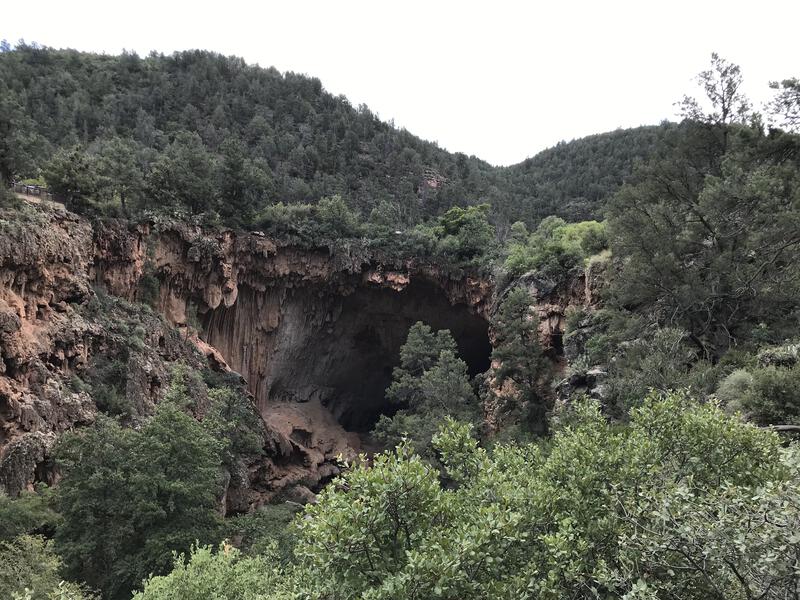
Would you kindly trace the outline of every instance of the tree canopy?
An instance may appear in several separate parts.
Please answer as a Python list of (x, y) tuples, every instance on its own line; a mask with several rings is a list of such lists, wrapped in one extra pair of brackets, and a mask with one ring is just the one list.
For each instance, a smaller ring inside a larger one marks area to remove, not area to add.
[(352, 209), (367, 214), (383, 206), (393, 206), (396, 227), (406, 228), (454, 208), (491, 204), (491, 221), (503, 230), (520, 219), (532, 226), (551, 213), (572, 220), (596, 217), (605, 200), (620, 186), (638, 160), (649, 157), (664, 128), (628, 129), (566, 143), (509, 168), (495, 168), (477, 158), (449, 152), (382, 121), (365, 106), (353, 107), (344, 97), (327, 94), (318, 79), (246, 64), (242, 59), (201, 51), (186, 51), (167, 56), (153, 53), (144, 58), (128, 52), (118, 56), (98, 55), (21, 43), (0, 53), (0, 149), (0, 177), (5, 180), (46, 176), (49, 186), (69, 200), (84, 194), (94, 201), (80, 210), (114, 212), (179, 205), (193, 212), (215, 212), (230, 226), (249, 226), (260, 209), (278, 203), (316, 203), (320, 198), (340, 195)]
[(55, 456), (65, 476), (59, 485), (56, 505), (64, 520), (56, 531), (55, 542), (69, 575), (103, 591), (107, 598), (126, 598), (148, 574), (162, 572), (172, 565), (172, 550), (188, 551), (192, 543), (213, 543), (221, 532), (216, 500), (219, 493), (222, 444), (179, 406), (176, 399), (160, 403), (155, 414), (140, 430), (123, 428), (111, 419), (101, 418), (95, 427), (63, 436)]

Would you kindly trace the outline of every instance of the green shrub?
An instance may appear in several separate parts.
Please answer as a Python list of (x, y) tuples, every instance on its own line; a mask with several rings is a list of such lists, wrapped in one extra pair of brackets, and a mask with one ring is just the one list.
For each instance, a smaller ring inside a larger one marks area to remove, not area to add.
[(752, 393), (753, 389), (754, 379), (751, 373), (744, 369), (737, 369), (732, 372), (720, 382), (716, 390), (716, 395), (721, 404), (734, 411), (743, 409), (743, 400)]
[(282, 563), (287, 563), (291, 560), (296, 539), (290, 525), (296, 514), (301, 511), (301, 507), (296, 504), (284, 502), (280, 504), (270, 504), (262, 506), (250, 513), (226, 519), (225, 527), (228, 539), (240, 539), (237, 545), (241, 551), (250, 556), (269, 554)]
[(772, 366), (755, 368), (750, 371), (740, 369), (733, 372), (721, 382), (716, 392), (719, 399), (732, 410), (741, 411), (747, 419), (762, 425), (770, 425), (783, 424), (800, 425), (800, 365), (789, 368)]
[(577, 267), (585, 266), (586, 259), (607, 249), (607, 237), (604, 223), (593, 221), (574, 223), (568, 223), (557, 217), (546, 217), (532, 234), (523, 239), (523, 229), (518, 228), (511, 237), (506, 253), (505, 269), (514, 276), (519, 276), (530, 270), (534, 270), (542, 276), (560, 279)]
[(221, 544), (218, 551), (214, 553), (210, 546), (195, 546), (188, 558), (183, 554), (175, 554), (172, 570), (169, 574), (161, 576), (151, 576), (145, 581), (143, 591), (136, 594), (133, 600), (205, 600), (216, 599), (237, 600), (254, 600), (272, 598), (270, 594), (274, 585), (274, 572), (267, 558), (243, 556), (239, 551), (227, 544)]
[(134, 408), (126, 392), (128, 354), (127, 349), (123, 349), (117, 356), (100, 356), (95, 359), (88, 370), (86, 376), (86, 382), (89, 387), (91, 395), (98, 409), (109, 415), (128, 417), (132, 415)]
[(12, 498), (0, 492), (0, 541), (6, 541), (23, 534), (52, 534), (59, 520), (59, 515), (51, 508), (52, 490), (42, 483), (35, 492), (23, 491), (17, 498)]
[(12, 600), (88, 600), (94, 596), (86, 593), (81, 586), (63, 581), (61, 574), (62, 562), (54, 550), (51, 542), (40, 536), (21, 535), (11, 540), (0, 542), (0, 598)]
[(565, 313), (565, 335), (566, 335), (578, 329), (582, 321), (586, 319), (588, 315), (587, 311), (583, 307), (569, 306)]
[(760, 351), (757, 355), (758, 363), (765, 366), (787, 367), (791, 367), (797, 364), (800, 360), (800, 344), (794, 344), (766, 348)]
[(706, 361), (699, 359), (696, 349), (690, 345), (686, 333), (680, 330), (668, 328), (661, 328), (646, 332), (641, 336), (625, 344), (613, 362), (609, 364), (607, 383), (607, 405), (614, 415), (622, 418), (652, 390), (662, 393), (689, 387), (700, 398), (715, 390), (718, 378), (718, 368)]
[(145, 271), (139, 280), (137, 286), (136, 297), (136, 301), (149, 306), (154, 307), (159, 298), (160, 286), (160, 281), (150, 266), (146, 266)]
[(320, 234), (323, 239), (341, 237), (357, 237), (361, 232), (361, 226), (358, 214), (351, 210), (345, 201), (338, 195), (327, 198), (321, 198), (315, 208), (315, 212), (320, 224)]

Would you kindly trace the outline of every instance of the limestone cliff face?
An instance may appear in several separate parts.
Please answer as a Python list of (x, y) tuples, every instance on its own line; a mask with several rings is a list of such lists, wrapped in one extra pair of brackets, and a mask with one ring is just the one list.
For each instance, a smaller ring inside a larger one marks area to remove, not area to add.
[(360, 434), (369, 430), (381, 414), (391, 411), (382, 398), (409, 327), (418, 319), (452, 331), (474, 373), (487, 369), (490, 350), (487, 318), (493, 295), (492, 282), (474, 276), (448, 277), (434, 266), (410, 261), (398, 264), (342, 256), (324, 249), (309, 249), (279, 245), (261, 235), (226, 231), (211, 235), (185, 225), (128, 227), (107, 225), (95, 232), (95, 259), (91, 270), (93, 279), (114, 294), (130, 300), (140, 299), (143, 281), (148, 278), (158, 281), (156, 309), (177, 327), (199, 330), (198, 346), (211, 358), (244, 375), (275, 445), (276, 456), (267, 478), (274, 489), (302, 486), (315, 489), (338, 472), (337, 456), (348, 457), (363, 449)]
[[(115, 359), (124, 370), (123, 381), (114, 381), (131, 424), (151, 413), (167, 385), (173, 365), (180, 363), (197, 370), (204, 367), (207, 359), (173, 327), (151, 311), (107, 296), (93, 290), (91, 277), (96, 259), (96, 233), (89, 222), (70, 213), (57, 204), (23, 202), (17, 207), (0, 209), (0, 491), (14, 495), (38, 481), (53, 483), (57, 475), (49, 458), (51, 448), (62, 432), (95, 422), (99, 399), (87, 381), (98, 365)], [(236, 497), (238, 487), (250, 488), (250, 482), (231, 477), (229, 493)]]
[(86, 222), (62, 210), (43, 210), (27, 205), (10, 219), (4, 214), (0, 220), (0, 371), (0, 487), (14, 495), (31, 482), (37, 468), (46, 457), (58, 433), (77, 424), (87, 424), (94, 420), (94, 406), (88, 394), (69, 390), (65, 383), (67, 377), (84, 366), (88, 358), (89, 339), (98, 332), (96, 326), (76, 312), (75, 305), (86, 301), (92, 292), (85, 275), (92, 258), (92, 230)]
[[(258, 233), (222, 231), (211, 234), (182, 223), (129, 224), (118, 222), (90, 223), (53, 205), (26, 205), (10, 224), (0, 215), (0, 397), (0, 486), (12, 494), (53, 473), (46, 468), (49, 450), (60, 431), (92, 422), (98, 410), (92, 397), (69, 383), (101, 357), (113, 352), (114, 340), (122, 336), (119, 319), (142, 321), (142, 344), (127, 361), (129, 373), (126, 394), (138, 413), (146, 416), (161, 397), (172, 364), (181, 363), (237, 372), (243, 376), (264, 425), (264, 453), (244, 459), (226, 494), (228, 509), (241, 512), (280, 493), (303, 501), (338, 472), (337, 456), (349, 456), (363, 449), (363, 436), (381, 415), (392, 412), (383, 397), (410, 325), (421, 319), (437, 329), (450, 328), (472, 375), (490, 369), (490, 317), (502, 298), (491, 279), (468, 274), (449, 275), (435, 265), (413, 260), (398, 262), (363, 253), (348, 254), (279, 244)], [(543, 341), (559, 361), (567, 306), (592, 303), (592, 286), (586, 277), (554, 286), (529, 275), (514, 283), (527, 287), (536, 301)], [(123, 305), (106, 304), (104, 317), (92, 313), (98, 298), (93, 288), (129, 302), (148, 301), (158, 314), (119, 315)], [(500, 423), (497, 410), (487, 407), (487, 423)]]

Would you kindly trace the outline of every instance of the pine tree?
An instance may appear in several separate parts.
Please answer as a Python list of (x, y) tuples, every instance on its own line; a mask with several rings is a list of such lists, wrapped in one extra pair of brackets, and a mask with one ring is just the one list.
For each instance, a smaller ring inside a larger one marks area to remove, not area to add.
[(535, 433), (545, 433), (547, 429), (546, 417), (549, 400), (544, 388), (550, 372), (550, 364), (539, 341), (538, 320), (531, 310), (532, 299), (524, 288), (516, 288), (510, 292), (503, 302), (493, 323), (495, 342), (492, 359), (498, 363), (495, 373), (497, 383), (501, 385), (510, 380), (518, 394), (519, 407), (524, 409), (526, 425)]

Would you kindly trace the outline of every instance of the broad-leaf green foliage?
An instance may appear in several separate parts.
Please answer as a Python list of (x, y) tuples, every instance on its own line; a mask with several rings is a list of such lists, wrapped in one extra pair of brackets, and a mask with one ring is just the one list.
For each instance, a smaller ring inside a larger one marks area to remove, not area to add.
[(792, 481), (799, 466), (795, 452), (782, 454), (777, 436), (727, 416), (712, 404), (698, 405), (681, 393), (662, 398), (652, 397), (632, 411), (628, 427), (611, 426), (592, 403), (578, 403), (569, 425), (555, 432), (546, 452), (536, 446), (496, 446), (491, 454), (478, 447), (466, 426), (449, 421), (435, 441), (454, 487), (443, 489), (435, 472), (405, 445), (376, 457), (373, 465), (358, 464), (322, 492), (317, 505), (308, 507), (297, 523), (300, 538), (296, 549), (301, 597), (341, 600), (356, 598), (409, 600), (440, 597), (461, 600), (473, 598), (649, 598), (714, 599), (783, 598), (798, 582), (795, 562), (800, 540), (796, 535), (800, 506)]
[(34, 492), (23, 491), (16, 499), (0, 493), (0, 541), (9, 540), (19, 535), (26, 534), (52, 534), (59, 520), (58, 514), (51, 507), (52, 490), (46, 486), (42, 484)]
[(573, 272), (576, 267), (583, 267), (588, 258), (603, 251), (607, 246), (605, 225), (596, 221), (587, 221), (576, 223), (567, 223), (559, 217), (551, 216), (542, 220), (533, 234), (528, 234), (523, 223), (516, 223), (512, 226), (510, 239), (506, 249), (507, 257), (503, 268), (512, 276), (519, 276), (530, 270), (536, 271), (538, 275), (559, 280)]
[(738, 599), (765, 598), (777, 600), (795, 595), (798, 586), (797, 557), (799, 539), (796, 531), (800, 523), (800, 498), (796, 484), (800, 466), (797, 449), (793, 446), (782, 459), (789, 475), (751, 487), (742, 487), (726, 481), (708, 493), (700, 493), (689, 485), (676, 485), (665, 493), (652, 496), (628, 516), (636, 526), (621, 538), (621, 572), (627, 574), (629, 581), (636, 580), (626, 598), (691, 598)]
[(741, 411), (748, 420), (763, 425), (800, 425), (800, 359), (798, 359), (799, 344), (790, 344), (781, 347), (765, 349), (758, 356), (758, 364), (750, 367), (735, 370), (719, 383), (715, 394), (730, 410)]
[(11, 600), (89, 600), (92, 596), (84, 591), (79, 585), (64, 581), (61, 575), (62, 565), (61, 561), (54, 551), (52, 542), (42, 537), (23, 534), (12, 539), (0, 542), (0, 597)]
[(342, 238), (356, 238), (365, 232), (359, 216), (339, 195), (328, 198), (322, 198), (316, 205), (308, 204), (286, 204), (280, 203), (264, 207), (257, 216), (257, 221), (260, 227), (277, 237), (308, 245), (320, 245), (331, 244)]
[(389, 259), (412, 258), (435, 258), (440, 265), (461, 268), (478, 268), (486, 266), (493, 256), (496, 247), (494, 226), (488, 221), (488, 204), (464, 208), (453, 207), (443, 215), (404, 229), (398, 229), (401, 225), (392, 214), (391, 205), (385, 203), (373, 211), (366, 221), (340, 195), (323, 198), (316, 204), (275, 204), (264, 207), (256, 217), (256, 224), (271, 235), (284, 241), (311, 247), (327, 247), (352, 253), (359, 251), (373, 255), (377, 252)]
[(155, 415), (138, 430), (125, 429), (109, 418), (100, 417), (94, 427), (65, 435), (58, 444), (55, 455), (64, 477), (58, 487), (57, 507), (64, 519), (56, 533), (56, 547), (69, 575), (103, 591), (107, 598), (123, 598), (149, 574), (164, 572), (171, 564), (172, 550), (187, 551), (196, 540), (205, 543), (216, 541), (220, 530), (216, 504), (219, 491), (222, 444), (213, 438), (201, 424), (182, 410), (178, 400), (167, 399), (157, 406)]
[(403, 444), (394, 451), (378, 455), (371, 466), (357, 465), (336, 484), (327, 487), (320, 493), (318, 504), (307, 507), (303, 518), (297, 521), (300, 539), (295, 550), (298, 559), (310, 569), (321, 590), (338, 598), (359, 598), (365, 591), (379, 589), (390, 580), (402, 575), (419, 546), (431, 533), (447, 523), (452, 523), (454, 515), (445, 500), (447, 493), (440, 488), (437, 471), (415, 454), (410, 446)]
[(225, 526), (228, 539), (237, 539), (237, 548), (247, 555), (264, 555), (268, 554), (275, 560), (283, 564), (290, 562), (296, 541), (296, 537), (290, 526), (294, 516), (301, 510), (301, 506), (292, 502), (286, 502), (277, 504), (268, 504), (248, 513), (234, 516), (226, 519)]
[(572, 415), (546, 445), (496, 445), (491, 452), (479, 447), (468, 426), (448, 419), (434, 441), (447, 471), (448, 486), (442, 486), (438, 472), (405, 445), (350, 466), (295, 522), (298, 537), (293, 565), (242, 557), (226, 546), (214, 555), (209, 548), (195, 550), (192, 560), (179, 559), (171, 576), (151, 579), (141, 600), (224, 596), (240, 598), (311, 598), (320, 600), (535, 599), (659, 598), (687, 600), (776, 599), (790, 597), (799, 582), (795, 559), (800, 548), (800, 504), (795, 482), (800, 466), (796, 449), (783, 450), (776, 435), (727, 415), (713, 404), (698, 405), (685, 394), (677, 393), (651, 397), (632, 410), (628, 425), (611, 425), (592, 402), (575, 403)]
[(432, 457), (431, 439), (447, 415), (463, 422), (475, 422), (478, 418), (478, 401), (468, 377), (466, 363), (458, 357), (455, 341), (448, 330), (433, 331), (430, 326), (417, 322), (410, 329), (405, 343), (400, 349), (400, 365), (394, 369), (392, 382), (386, 392), (387, 399), (401, 409), (391, 417), (382, 415), (373, 432), (377, 440), (391, 447), (397, 446), (405, 436), (411, 440), (416, 449), (425, 457)]
[(495, 234), (494, 229), (487, 219), (489, 208), (488, 203), (465, 208), (453, 207), (443, 214), (439, 220), (442, 237), (439, 243), (440, 252), (453, 254), (463, 259), (470, 259), (487, 253), (494, 241)]
[(275, 587), (275, 580), (279, 574), (264, 556), (243, 556), (237, 549), (223, 543), (215, 553), (210, 546), (196, 547), (188, 558), (183, 554), (174, 556), (174, 569), (167, 575), (152, 577), (145, 582), (143, 591), (134, 595), (134, 600), (206, 600), (220, 598), (228, 600), (258, 600), (276, 597), (271, 595)]
[(492, 360), (498, 364), (494, 372), (498, 384), (502, 386), (507, 382), (511, 383), (514, 393), (507, 396), (511, 403), (505, 409), (516, 416), (525, 430), (541, 433), (547, 430), (546, 417), (549, 395), (547, 389), (551, 372), (551, 363), (545, 355), (540, 342), (538, 316), (531, 311), (533, 301), (529, 293), (523, 287), (516, 287), (510, 291), (502, 302), (492, 325), (495, 337)]

